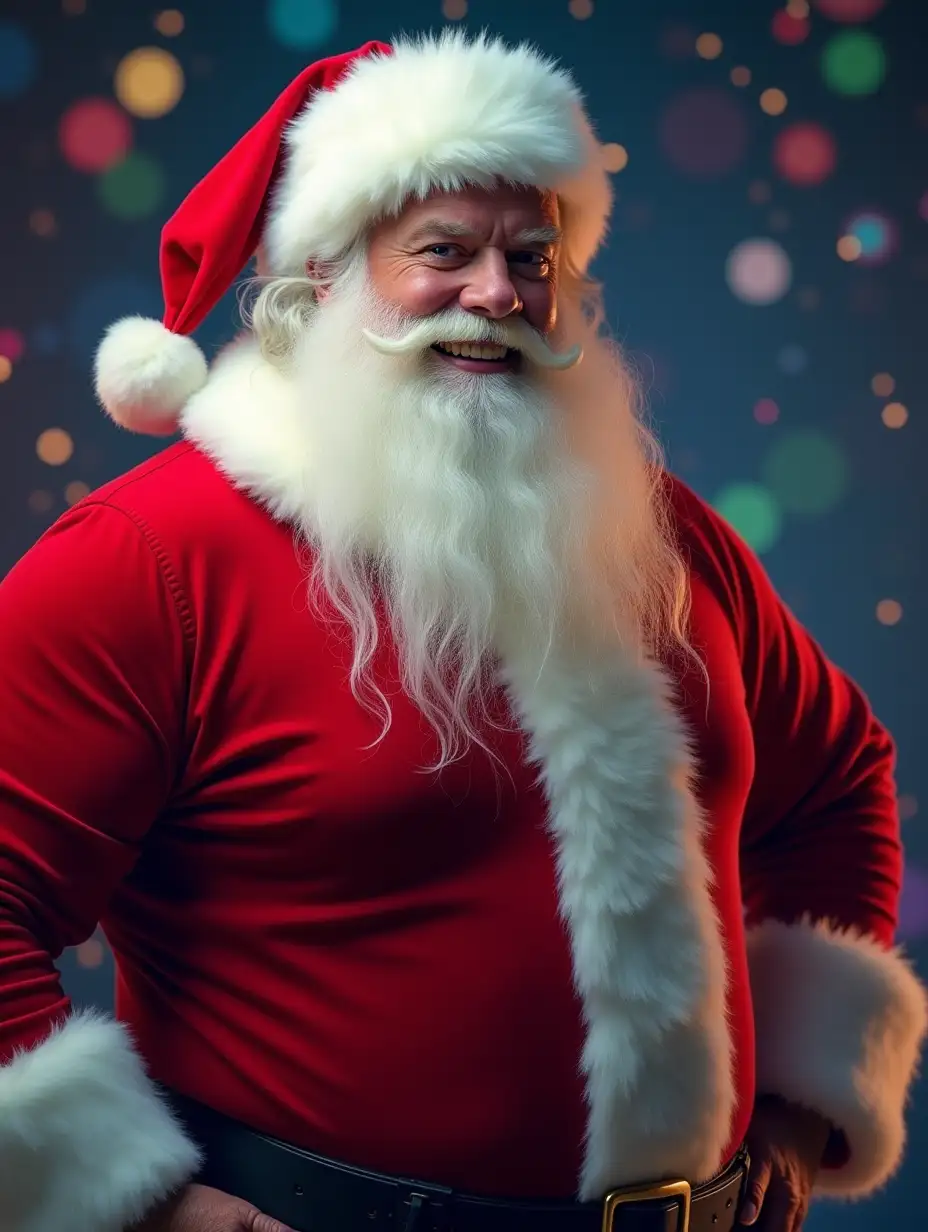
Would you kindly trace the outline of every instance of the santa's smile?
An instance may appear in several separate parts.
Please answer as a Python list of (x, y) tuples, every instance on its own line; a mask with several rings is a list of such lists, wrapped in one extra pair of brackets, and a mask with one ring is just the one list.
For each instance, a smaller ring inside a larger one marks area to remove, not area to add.
[(446, 362), (466, 371), (489, 373), (510, 370), (515, 366), (518, 359), (518, 351), (491, 343), (477, 343), (450, 341), (435, 343), (431, 349)]

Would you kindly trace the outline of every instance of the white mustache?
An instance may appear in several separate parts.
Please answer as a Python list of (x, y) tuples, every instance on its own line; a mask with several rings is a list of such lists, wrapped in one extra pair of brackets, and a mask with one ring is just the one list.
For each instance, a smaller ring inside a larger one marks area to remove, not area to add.
[(367, 329), (362, 330), (363, 337), (373, 349), (385, 355), (398, 356), (425, 350), (437, 343), (450, 341), (488, 344), (512, 348), (524, 354), (530, 362), (541, 368), (563, 371), (574, 367), (583, 357), (582, 347), (575, 345), (563, 353), (552, 349), (542, 335), (519, 319), (505, 324), (465, 314), (426, 318), (413, 325), (403, 336), (396, 338), (383, 337)]

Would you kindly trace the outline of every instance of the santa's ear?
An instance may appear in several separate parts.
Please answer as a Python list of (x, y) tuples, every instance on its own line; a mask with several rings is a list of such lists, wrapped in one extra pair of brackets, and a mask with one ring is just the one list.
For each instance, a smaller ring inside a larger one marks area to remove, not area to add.
[(305, 271), (308, 278), (313, 282), (315, 291), (315, 297), (318, 302), (323, 302), (328, 295), (330, 290), (330, 285), (325, 279), (325, 275), (320, 265), (313, 261), (307, 261), (305, 267)]

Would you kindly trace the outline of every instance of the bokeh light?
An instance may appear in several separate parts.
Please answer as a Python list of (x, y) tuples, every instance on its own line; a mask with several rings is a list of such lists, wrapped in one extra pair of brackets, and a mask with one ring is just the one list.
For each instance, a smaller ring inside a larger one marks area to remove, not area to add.
[(593, 16), (594, 6), (592, 0), (570, 0), (568, 7), (568, 11), (572, 17), (578, 20), (586, 20)]
[(749, 239), (740, 243), (730, 252), (726, 262), (725, 275), (729, 288), (738, 299), (753, 305), (769, 305), (781, 299), (788, 292), (792, 279), (792, 269), (790, 260), (784, 249), (775, 241), (768, 239)]
[(17, 363), (25, 351), (25, 339), (21, 331), (11, 328), (0, 328), (0, 357), (4, 357), (12, 363)]
[(76, 480), (67, 484), (64, 491), (65, 500), (68, 505), (74, 505), (89, 495), (91, 489), (84, 481)]
[(759, 100), (761, 109), (770, 116), (779, 116), (786, 110), (788, 103), (787, 95), (780, 88), (767, 88), (761, 94)]
[(852, 262), (857, 260), (861, 253), (861, 242), (856, 236), (850, 235), (842, 235), (838, 240), (836, 246), (837, 253), (840, 258), (847, 262)]
[(896, 401), (888, 403), (882, 410), (881, 417), (883, 424), (890, 429), (899, 429), (905, 426), (909, 418), (909, 413), (904, 404)]
[(756, 422), (765, 425), (770, 425), (776, 422), (779, 418), (780, 412), (778, 404), (771, 398), (761, 398), (755, 404), (753, 410), (753, 416)]
[(25, 29), (18, 23), (6, 20), (0, 20), (0, 98), (10, 98), (18, 96), (27, 90), (35, 76), (38, 58), (34, 43)]
[(798, 122), (790, 125), (779, 132), (774, 141), (772, 158), (774, 167), (780, 176), (791, 184), (802, 187), (817, 186), (826, 180), (834, 171), (837, 160), (837, 148), (835, 140), (831, 133), (820, 124), (812, 122)]
[(659, 138), (663, 153), (676, 170), (689, 177), (700, 180), (714, 179), (731, 171), (742, 161), (747, 149), (750, 132), (747, 117), (742, 104), (726, 91), (710, 88), (690, 90), (676, 96), (665, 109), (660, 119)]
[(859, 244), (859, 251), (856, 258), (861, 264), (874, 266), (884, 264), (895, 254), (898, 248), (898, 231), (896, 226), (888, 216), (872, 210), (858, 212), (848, 219), (844, 227), (843, 234), (857, 240)]
[(885, 6), (887, 0), (814, 0), (814, 8), (824, 16), (834, 21), (850, 24), (854, 24), (868, 21), (878, 14)]
[(841, 503), (847, 489), (849, 468), (844, 451), (838, 443), (818, 429), (808, 428), (793, 431), (778, 440), (771, 447), (763, 465), (763, 481), (787, 512), (805, 516), (818, 516), (832, 511)]
[(36, 452), (40, 460), (48, 466), (58, 466), (63, 465), (69, 461), (73, 454), (74, 448), (73, 441), (69, 433), (60, 428), (49, 428), (40, 434), (36, 443)]
[(462, 20), (467, 16), (468, 8), (467, 0), (443, 0), (442, 7), (442, 13), (446, 20)]
[(698, 56), (709, 61), (717, 58), (722, 54), (723, 46), (721, 38), (715, 33), (707, 32), (699, 35), (696, 40), (695, 47)]
[(777, 365), (779, 369), (788, 375), (798, 375), (804, 371), (808, 362), (808, 357), (803, 347), (798, 344), (787, 344), (781, 348), (777, 356)]
[(880, 41), (870, 33), (862, 30), (847, 30), (834, 35), (827, 42), (822, 54), (822, 72), (826, 85), (837, 93), (847, 96), (863, 96), (872, 94), (882, 85), (886, 72), (886, 54)]
[(43, 238), (49, 238), (57, 233), (57, 224), (54, 213), (50, 210), (45, 208), (38, 208), (31, 211), (29, 218), (29, 228), (35, 234)]
[(908, 793), (904, 793), (898, 797), (898, 807), (900, 820), (905, 821), (911, 820), (918, 813), (918, 802), (916, 797)]
[(871, 381), (871, 388), (873, 393), (879, 397), (890, 397), (895, 390), (897, 384), (891, 374), (883, 372), (874, 375)]
[(184, 73), (177, 59), (164, 49), (156, 47), (141, 47), (129, 53), (118, 64), (114, 80), (114, 88), (118, 100), (129, 113), (141, 118), (159, 118), (172, 111), (183, 95), (185, 84)]
[(878, 622), (886, 626), (893, 626), (897, 624), (902, 620), (903, 614), (902, 605), (895, 599), (886, 598), (879, 601), (876, 607), (876, 615)]
[(98, 190), (101, 202), (109, 213), (123, 220), (129, 221), (144, 217), (155, 211), (161, 203), (164, 195), (165, 183), (164, 175), (160, 167), (151, 157), (135, 152), (105, 172), (98, 181)]
[(85, 172), (100, 172), (123, 159), (131, 147), (133, 135), (131, 121), (124, 111), (112, 101), (102, 98), (88, 98), (73, 103), (64, 114), (59, 124), (58, 133), (59, 147), (66, 162), (74, 169)]
[(66, 327), (68, 346), (82, 372), (86, 372), (107, 327), (120, 317), (132, 314), (160, 318), (164, 312), (160, 286), (129, 276), (116, 276), (103, 279), (86, 287), (73, 304)]
[(805, 18), (809, 16), (809, 5), (808, 0), (787, 0), (786, 6), (786, 11), (792, 16), (799, 18)]
[(695, 54), (695, 41), (698, 33), (684, 22), (667, 22), (662, 27), (659, 40), (660, 51), (667, 59), (679, 61), (692, 59)]
[(175, 9), (168, 9), (160, 12), (155, 16), (154, 23), (156, 29), (163, 37), (175, 37), (180, 35), (185, 27), (185, 21), (182, 13)]
[(4, 384), (9, 380), (13, 372), (13, 364), (7, 356), (0, 355), (0, 384)]
[(28, 506), (31, 512), (38, 514), (44, 514), (49, 512), (53, 508), (55, 501), (53, 494), (43, 489), (39, 489), (31, 492), (27, 500)]
[(745, 66), (736, 66), (731, 70), (730, 79), (733, 84), (738, 87), (746, 87), (751, 83), (752, 77), (751, 70)]
[(770, 550), (779, 539), (782, 529), (782, 514), (774, 497), (766, 488), (754, 483), (734, 483), (725, 487), (717, 496), (713, 504), (715, 509), (735, 530), (755, 552), (762, 554)]
[(281, 44), (295, 50), (304, 50), (317, 47), (327, 42), (334, 34), (338, 25), (338, 7), (334, 0), (269, 0), (267, 7), (267, 20), (272, 36)]
[(774, 39), (781, 44), (789, 46), (799, 45), (807, 38), (810, 31), (810, 24), (807, 16), (800, 16), (792, 13), (787, 9), (781, 9), (774, 14), (771, 25), (771, 29)]
[(751, 203), (757, 205), (765, 204), (769, 202), (772, 195), (772, 191), (770, 185), (764, 181), (756, 180), (750, 183), (748, 187), (748, 198)]
[(613, 173), (621, 172), (627, 166), (629, 159), (628, 153), (625, 147), (617, 143), (605, 143), (601, 147), (602, 164), (606, 171)]
[(86, 969), (98, 968), (103, 964), (105, 956), (104, 946), (99, 939), (91, 938), (75, 947), (75, 957), (78, 965)]
[(905, 863), (902, 887), (898, 911), (898, 935), (901, 942), (913, 941), (928, 935), (928, 870), (918, 867), (908, 857)]

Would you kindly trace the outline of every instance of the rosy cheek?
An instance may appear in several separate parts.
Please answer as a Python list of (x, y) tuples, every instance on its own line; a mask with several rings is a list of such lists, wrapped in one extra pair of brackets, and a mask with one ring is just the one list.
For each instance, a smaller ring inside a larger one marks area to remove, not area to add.
[(534, 282), (522, 288), (523, 310), (528, 323), (537, 329), (546, 332), (554, 327), (556, 314), (555, 309), (556, 299), (555, 290), (552, 284), (547, 282)]
[(408, 271), (402, 281), (402, 285), (397, 289), (404, 309), (415, 315), (429, 315), (441, 310), (456, 298), (459, 290), (453, 277), (449, 277), (448, 272), (420, 268)]

